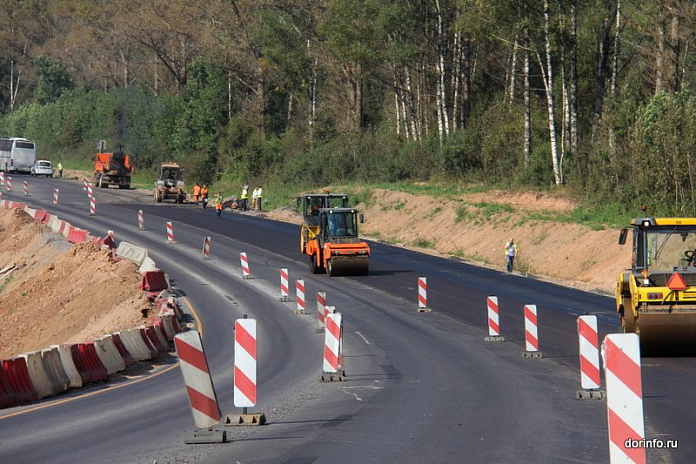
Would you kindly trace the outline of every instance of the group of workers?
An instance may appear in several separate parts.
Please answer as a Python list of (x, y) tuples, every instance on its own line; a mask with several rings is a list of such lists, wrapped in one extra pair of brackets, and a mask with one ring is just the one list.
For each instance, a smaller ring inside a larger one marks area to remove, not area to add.
[[(252, 208), (261, 211), (262, 209), (262, 189), (259, 185), (252, 191)], [(242, 211), (248, 211), (248, 193), (249, 187), (246, 183), (242, 189), (240, 200), (239, 207)]]
[[(203, 208), (206, 209), (208, 205), (209, 191), (208, 185), (204, 184), (202, 188), (197, 182), (193, 187), (192, 192), (195, 204), (202, 204)], [(252, 208), (261, 211), (263, 194), (262, 188), (259, 186), (252, 191)], [(247, 200), (248, 202), (248, 191), (249, 187), (245, 184), (243, 187), (241, 197), (237, 207), (244, 211), (248, 211)], [(223, 209), (222, 192), (218, 192), (214, 198), (214, 202), (217, 215), (220, 216)]]

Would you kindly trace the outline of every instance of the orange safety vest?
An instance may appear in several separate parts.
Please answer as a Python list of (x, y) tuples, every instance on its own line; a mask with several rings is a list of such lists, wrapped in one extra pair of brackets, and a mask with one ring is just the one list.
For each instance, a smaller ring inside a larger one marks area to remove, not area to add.
[(223, 205), (222, 198), (218, 197), (216, 197), (215, 202), (215, 206), (216, 210), (221, 210), (223, 209)]
[(202, 197), (204, 198), (208, 198), (209, 193), (209, 189), (204, 187), (203, 187), (200, 192)]
[(201, 190), (200, 186), (196, 185), (193, 188), (193, 195), (195, 196), (199, 196), (201, 191)]

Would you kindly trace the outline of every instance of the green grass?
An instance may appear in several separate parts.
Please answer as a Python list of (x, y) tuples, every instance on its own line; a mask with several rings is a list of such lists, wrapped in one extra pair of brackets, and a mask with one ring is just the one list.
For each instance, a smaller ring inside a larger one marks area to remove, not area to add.
[(412, 245), (420, 248), (433, 249), (435, 248), (436, 244), (435, 240), (431, 241), (421, 237), (417, 237), (412, 243)]
[(4, 282), (0, 285), (0, 293), (2, 293), (6, 288), (8, 284), (12, 281), (13, 277), (11, 274), (10, 276), (6, 278)]

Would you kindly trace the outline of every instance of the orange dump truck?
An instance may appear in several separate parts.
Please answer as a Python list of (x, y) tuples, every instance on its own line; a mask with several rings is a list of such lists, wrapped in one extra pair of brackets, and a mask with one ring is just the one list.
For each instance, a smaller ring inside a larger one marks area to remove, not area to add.
[(134, 172), (134, 167), (130, 161), (130, 156), (119, 151), (112, 153), (98, 153), (95, 159), (94, 174), (94, 184), (101, 188), (106, 188), (110, 185), (116, 185), (120, 188), (130, 188), (131, 181), (131, 177)]

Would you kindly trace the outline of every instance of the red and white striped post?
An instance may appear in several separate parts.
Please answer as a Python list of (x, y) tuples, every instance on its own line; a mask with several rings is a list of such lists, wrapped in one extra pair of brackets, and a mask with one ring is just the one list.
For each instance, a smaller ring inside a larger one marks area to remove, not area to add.
[[(186, 387), (194, 422), (197, 428), (210, 430), (221, 421), (222, 416), (213, 385), (206, 357), (202, 345), (199, 332), (191, 330), (175, 335), (174, 342), (177, 354), (180, 360), (180, 366)], [(219, 433), (214, 438), (221, 437), (215, 441), (224, 441), (224, 432)], [(195, 435), (193, 443), (197, 437)]]
[(177, 243), (174, 237), (173, 228), (172, 222), (166, 222), (167, 243), (170, 244), (175, 244)]
[(54, 189), (53, 194), (53, 204), (58, 204), (59, 202), (59, 189)]
[(252, 319), (237, 319), (235, 323), (234, 393), (234, 403), (236, 407), (242, 407), (246, 408), (255, 406), (257, 401), (257, 351), (256, 320)]
[(600, 369), (599, 348), (599, 342), (597, 324), (597, 317), (593, 315), (578, 316), (577, 320), (579, 343), (579, 354), (581, 378), (581, 386), (584, 390), (577, 392), (577, 399), (595, 398), (600, 399), (604, 397), (604, 392), (595, 391), (601, 387)]
[(89, 211), (89, 215), (92, 216), (96, 215), (96, 199), (93, 195), (89, 200), (90, 207)]
[(323, 328), (325, 323), (325, 317), (327, 312), (326, 305), (327, 307), (326, 292), (317, 292), (316, 300), (317, 302), (317, 316), (319, 323), (320, 328)]
[(2, 191), (0, 191), (0, 202), (2, 199)]
[(6, 181), (6, 185), (7, 191), (12, 191), (12, 180), (11, 176), (8, 176)]
[(88, 192), (88, 198), (92, 198), (93, 196), (93, 187), (92, 183), (88, 183), (87, 194)]
[(289, 292), (289, 277), (287, 268), (280, 268), (280, 301), (287, 301), (289, 300), (288, 296)]
[(483, 339), (486, 341), (505, 341), (504, 337), (500, 336), (499, 317), (499, 313), (498, 300), (497, 296), (488, 296), (487, 299), (488, 323), (488, 329), (489, 335)]
[(525, 333), (525, 344), (526, 350), (523, 354), (524, 357), (542, 357), (542, 353), (539, 349), (538, 332), (538, 326), (537, 309), (536, 305), (524, 305)]
[(5, 175), (4, 171), (0, 171), (0, 186), (5, 186)]
[(146, 230), (145, 225), (144, 218), (144, 214), (142, 210), (139, 210), (138, 213), (138, 229), (141, 230)]
[(88, 185), (89, 183), (87, 177), (84, 177), (83, 184), (83, 190), (86, 191), (88, 190)]
[(202, 252), (203, 254), (203, 259), (209, 259), (210, 247), (211, 237), (207, 235), (204, 239), (204, 243)]
[(342, 315), (338, 312), (333, 312), (326, 315), (325, 319), (326, 327), (324, 341), (324, 350), (323, 371), (321, 379), (323, 381), (343, 380), (346, 372), (338, 372), (341, 368), (342, 348)]
[(427, 305), (427, 281), (426, 277), (418, 277), (418, 312), (429, 312), (430, 310)]
[(298, 279), (296, 282), (296, 309), (295, 314), (306, 314), (305, 293), (305, 289), (304, 280)]
[(23, 192), (25, 196), (28, 196), (29, 194), (28, 182), (27, 181), (23, 181)]
[(610, 334), (605, 337), (602, 347), (602, 355), (604, 359), (607, 400), (608, 431), (610, 458), (611, 463), (625, 462), (642, 463), (646, 462), (644, 443), (645, 438), (642, 393), (641, 376), (641, 363), (639, 343), (639, 338), (637, 334), (629, 333), (627, 334)]
[(240, 255), (240, 262), (244, 280), (245, 279), (250, 279), (251, 277), (250, 271), (249, 264), (246, 252), (241, 252)]

